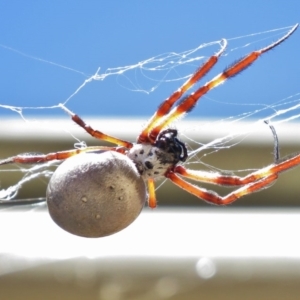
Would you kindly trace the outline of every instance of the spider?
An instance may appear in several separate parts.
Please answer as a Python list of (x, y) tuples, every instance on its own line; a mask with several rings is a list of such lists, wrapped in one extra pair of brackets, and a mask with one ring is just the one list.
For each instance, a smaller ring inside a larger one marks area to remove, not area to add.
[[(226, 48), (227, 43), (225, 39), (221, 40), (219, 51), (213, 55), (177, 90), (161, 103), (158, 109), (149, 120), (138, 137), (135, 144), (106, 134), (93, 128), (85, 123), (80, 117), (61, 104), (61, 108), (70, 115), (72, 120), (80, 126), (88, 133), (95, 138), (118, 145), (114, 147), (97, 146), (45, 154), (20, 154), (0, 161), (0, 165), (11, 163), (39, 163), (54, 160), (63, 160), (83, 152), (94, 151), (94, 149), (115, 151), (125, 155), (134, 162), (138, 171), (148, 187), (148, 204), (152, 209), (157, 206), (154, 181), (159, 178), (166, 177), (181, 188), (207, 202), (218, 205), (227, 205), (246, 195), (267, 187), (277, 179), (280, 173), (300, 164), (300, 154), (280, 160), (275, 159), (275, 163), (251, 173), (243, 177), (232, 175), (224, 175), (220, 173), (186, 169), (183, 164), (189, 156), (186, 146), (178, 137), (177, 129), (165, 129), (171, 122), (189, 112), (193, 109), (201, 97), (212, 89), (245, 70), (263, 54), (278, 46), (294, 33), (298, 26), (297, 23), (287, 34), (273, 43), (259, 50), (254, 51), (237, 61), (222, 72), (193, 92), (184, 97), (182, 97), (188, 90), (213, 68)], [(184, 178), (196, 181), (218, 185), (237, 186), (236, 190), (224, 196), (195, 185), (185, 180)]]

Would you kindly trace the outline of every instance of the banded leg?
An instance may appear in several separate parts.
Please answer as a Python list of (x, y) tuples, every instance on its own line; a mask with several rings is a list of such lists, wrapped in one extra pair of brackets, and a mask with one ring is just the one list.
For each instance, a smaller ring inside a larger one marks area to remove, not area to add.
[(277, 174), (273, 174), (264, 178), (260, 180), (244, 186), (223, 197), (219, 195), (215, 192), (204, 189), (194, 185), (177, 176), (174, 172), (171, 172), (165, 176), (177, 185), (188, 192), (205, 201), (213, 204), (220, 205), (227, 205), (232, 203), (238, 199), (243, 196), (265, 188), (276, 180), (278, 176)]
[(132, 148), (133, 144), (129, 142), (110, 136), (92, 128), (92, 127), (86, 124), (79, 116), (75, 114), (64, 106), (63, 104), (60, 104), (60, 107), (71, 116), (72, 120), (85, 130), (88, 133), (95, 138), (109, 142), (113, 143), (117, 145), (125, 147), (128, 149)]
[[(249, 174), (244, 177), (234, 176), (227, 176), (216, 173), (212, 173), (200, 171), (188, 170), (181, 166), (175, 167), (173, 171), (171, 171), (165, 175), (168, 178), (176, 184), (187, 191), (204, 200), (219, 205), (224, 205), (232, 203), (242, 196), (255, 192), (266, 187), (277, 179), (279, 174), (280, 173), (300, 165), (300, 153), (290, 158), (287, 158), (276, 163)], [(219, 185), (237, 186), (242, 185), (242, 187), (223, 197), (215, 193), (199, 187), (192, 184), (179, 177), (176, 173), (187, 178), (198, 181)]]
[(298, 26), (297, 23), (287, 34), (275, 42), (262, 49), (253, 52), (243, 58), (237, 62), (215, 77), (210, 81), (182, 100), (182, 102), (171, 110), (165, 118), (156, 126), (152, 129), (149, 135), (150, 141), (155, 141), (157, 137), (161, 130), (167, 126), (176, 119), (181, 116), (185, 113), (193, 109), (196, 104), (202, 96), (228, 79), (238, 74), (247, 68), (263, 54), (279, 45), (284, 41), (290, 36), (291, 36)]
[(173, 172), (190, 179), (202, 182), (219, 185), (235, 186), (244, 185), (257, 181), (261, 180), (269, 176), (283, 172), (299, 165), (300, 165), (300, 154), (279, 160), (279, 162), (268, 166), (258, 170), (243, 177), (223, 175), (218, 173), (213, 173), (201, 171), (187, 169), (182, 166), (176, 166), (173, 171)]
[(219, 58), (226, 48), (228, 42), (224, 39), (222, 40), (221, 49), (217, 53), (209, 58), (190, 78), (176, 91), (160, 105), (158, 109), (150, 119), (141, 133), (138, 138), (137, 143), (153, 143), (153, 140), (149, 139), (148, 135), (150, 131), (161, 119), (163, 117), (170, 112), (171, 109), (175, 102), (180, 99), (182, 95), (209, 72), (217, 62)]
[(8, 164), (12, 163), (31, 164), (41, 163), (49, 161), (58, 160), (64, 160), (75, 155), (86, 152), (103, 150), (106, 151), (115, 151), (124, 154), (126, 150), (125, 148), (121, 147), (112, 147), (96, 146), (94, 147), (88, 147), (81, 149), (75, 149), (64, 151), (50, 153), (46, 154), (34, 153), (26, 153), (17, 155), (0, 161), (0, 165)]

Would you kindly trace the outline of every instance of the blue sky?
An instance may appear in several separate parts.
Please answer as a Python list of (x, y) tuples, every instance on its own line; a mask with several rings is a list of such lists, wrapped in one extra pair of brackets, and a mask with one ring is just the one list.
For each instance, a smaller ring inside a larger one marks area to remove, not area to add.
[[(250, 51), (266, 45), (287, 32), (286, 30), (237, 39), (233, 38), (284, 27), (290, 26), (300, 21), (300, 2), (296, 0), (258, 1), (211, 0), (207, 1), (81, 1), (72, 0), (56, 1), (11, 1), (0, 1), (0, 75), (1, 79), (0, 104), (25, 107), (52, 106), (64, 101), (91, 75), (101, 66), (100, 74), (107, 69), (132, 65), (152, 57), (169, 52), (180, 52), (195, 48), (200, 45), (225, 38), (229, 39), (227, 55), (220, 60), (219, 65), (203, 81), (213, 77), (231, 63)], [(226, 117), (254, 109), (253, 104), (272, 104), (300, 91), (299, 79), (300, 61), (300, 29), (289, 40), (263, 57), (253, 66), (240, 75), (214, 90), (201, 100), (191, 115), (195, 117)], [(163, 73), (159, 72), (142, 73), (136, 69), (121, 76), (108, 76), (104, 81), (95, 81), (87, 85), (67, 103), (67, 107), (82, 116), (150, 116), (158, 106), (160, 102), (179, 86), (182, 81), (168, 83), (162, 80)], [(194, 62), (184, 68), (176, 69), (166, 74), (172, 78), (180, 78), (192, 72), (201, 62)], [(25, 115), (46, 116), (58, 115), (65, 118), (65, 113), (58, 109), (47, 109), (43, 110), (24, 110)], [(217, 44), (200, 50), (198, 55), (207, 57), (218, 49)], [(146, 90), (156, 85), (160, 83), (152, 93), (134, 92), (132, 84)], [(15, 113), (0, 107), (0, 116), (18, 117)]]

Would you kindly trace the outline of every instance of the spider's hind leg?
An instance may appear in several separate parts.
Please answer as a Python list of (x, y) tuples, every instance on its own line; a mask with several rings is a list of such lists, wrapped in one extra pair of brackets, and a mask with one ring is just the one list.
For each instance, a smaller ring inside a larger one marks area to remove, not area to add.
[(115, 144), (120, 146), (125, 147), (128, 149), (132, 148), (133, 144), (129, 142), (122, 140), (106, 134), (97, 130), (94, 130), (91, 126), (87, 124), (77, 115), (71, 111), (62, 104), (58, 105), (67, 113), (71, 116), (72, 120), (81, 127), (88, 133), (95, 138)]
[(126, 150), (122, 147), (112, 147), (96, 146), (94, 147), (88, 147), (80, 149), (75, 149), (45, 154), (39, 153), (33, 152), (35, 153), (25, 153), (4, 159), (0, 161), (0, 165), (15, 163), (28, 164), (34, 164), (41, 163), (49, 161), (58, 160), (64, 160), (75, 155), (91, 151), (97, 151), (101, 150), (108, 151), (115, 151), (124, 154)]

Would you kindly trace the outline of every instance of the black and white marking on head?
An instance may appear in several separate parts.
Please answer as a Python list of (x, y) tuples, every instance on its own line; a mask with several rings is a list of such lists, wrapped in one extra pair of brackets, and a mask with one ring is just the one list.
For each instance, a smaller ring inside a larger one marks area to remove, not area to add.
[(127, 155), (135, 164), (139, 172), (145, 180), (149, 178), (153, 178), (162, 177), (170, 167), (174, 166), (181, 161), (185, 161), (187, 157), (187, 150), (183, 142), (177, 139), (177, 130), (172, 129), (168, 129), (161, 132), (156, 141), (154, 145), (148, 144), (136, 144), (128, 151)]

